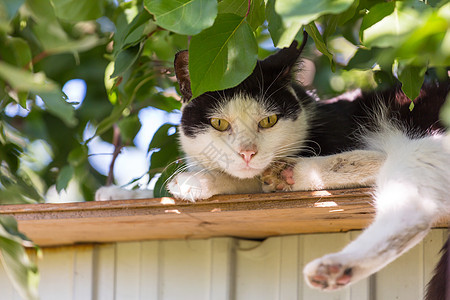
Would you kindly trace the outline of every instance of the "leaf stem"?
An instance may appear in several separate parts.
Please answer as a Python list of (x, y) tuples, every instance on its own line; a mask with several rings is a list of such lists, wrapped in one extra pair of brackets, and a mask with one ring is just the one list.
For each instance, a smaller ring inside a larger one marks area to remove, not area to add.
[(251, 5), (252, 1), (250, 0), (248, 0), (248, 7), (245, 17), (246, 19), (249, 14), (251, 9)]

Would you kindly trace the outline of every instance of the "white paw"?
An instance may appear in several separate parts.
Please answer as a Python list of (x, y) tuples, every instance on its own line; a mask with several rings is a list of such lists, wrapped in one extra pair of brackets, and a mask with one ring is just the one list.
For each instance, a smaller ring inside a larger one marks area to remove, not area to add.
[(303, 271), (307, 284), (313, 288), (330, 291), (337, 290), (354, 282), (354, 276), (355, 268), (339, 261), (339, 259), (334, 258), (336, 255), (331, 254), (315, 260), (306, 265)]
[(167, 186), (168, 189), (173, 196), (179, 199), (195, 202), (196, 200), (200, 200), (209, 198), (214, 195), (219, 193), (214, 191), (215, 177), (207, 174), (202, 174), (191, 172), (185, 172), (177, 175), (171, 180)]
[(96, 191), (95, 198), (96, 201), (121, 200), (138, 199), (153, 198), (153, 190), (129, 190), (122, 188), (118, 186), (113, 185), (111, 186), (105, 186), (100, 188)]

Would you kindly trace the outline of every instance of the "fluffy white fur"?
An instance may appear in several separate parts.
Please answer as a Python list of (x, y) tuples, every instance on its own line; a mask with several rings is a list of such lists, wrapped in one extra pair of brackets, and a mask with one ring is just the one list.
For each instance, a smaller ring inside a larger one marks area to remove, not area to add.
[(372, 274), (394, 260), (422, 240), (434, 222), (450, 213), (450, 202), (447, 189), (450, 184), (450, 136), (438, 135), (416, 139), (410, 139), (398, 130), (390, 129), (371, 138), (370, 145), (374, 150), (384, 153), (386, 158), (380, 169), (376, 179), (375, 200), (376, 216), (374, 222), (354, 241), (339, 252), (326, 255), (311, 262), (304, 267), (304, 274), (307, 282), (311, 287), (327, 290), (334, 290), (355, 282)]

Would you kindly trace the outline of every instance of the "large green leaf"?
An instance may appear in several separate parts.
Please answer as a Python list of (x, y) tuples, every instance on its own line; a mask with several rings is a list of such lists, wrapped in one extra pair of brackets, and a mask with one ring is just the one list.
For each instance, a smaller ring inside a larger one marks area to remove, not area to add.
[(0, 61), (0, 78), (2, 78), (7, 82), (15, 89), (19, 91), (31, 91), (39, 93), (40, 92), (46, 92), (53, 91), (57, 89), (57, 85), (52, 81), (46, 77), (44, 73), (33, 73), (29, 71), (13, 66), (4, 62)]
[(196, 36), (192, 37), (189, 49), (189, 70), (191, 81), (191, 88), (194, 98), (207, 91), (220, 90), (232, 87), (238, 84), (251, 74), (256, 64), (257, 56), (257, 43), (252, 31), (245, 19), (234, 14), (219, 14), (214, 25)]
[[(282, 30), (275, 35), (275, 39), (271, 30), (272, 39), (279, 41), (276, 44), (277, 47), (288, 47), (294, 39), (296, 34), (302, 25), (306, 25), (317, 19), (320, 16), (328, 14), (338, 14), (347, 10), (353, 4), (354, 0), (317, 0), (313, 1), (307, 0), (277, 0), (274, 4), (272, 3), (276, 16), (277, 15), (282, 19), (282, 26), (280, 26), (286, 30)], [(269, 0), (268, 7), (271, 2)]]
[(215, 19), (217, 14), (217, 1), (205, 0), (145, 0), (144, 3), (145, 7), (155, 16), (156, 24), (171, 31), (181, 34), (192, 35), (196, 34), (213, 25)]
[(62, 19), (70, 21), (78, 21), (93, 20), (98, 18), (103, 15), (103, 1), (81, 0), (74, 1), (72, 0), (52, 0), (55, 10), (56, 16)]

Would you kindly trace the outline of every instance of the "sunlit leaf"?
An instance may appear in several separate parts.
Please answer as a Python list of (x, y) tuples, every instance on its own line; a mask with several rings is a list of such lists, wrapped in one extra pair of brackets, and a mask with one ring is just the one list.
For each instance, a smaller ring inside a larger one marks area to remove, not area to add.
[(192, 35), (196, 34), (213, 25), (215, 19), (217, 14), (217, 2), (208, 0), (144, 0), (145, 7), (155, 16), (156, 24), (168, 30), (181, 34)]
[(81, 0), (74, 1), (70, 0), (52, 0), (55, 9), (56, 15), (59, 18), (71, 21), (78, 21), (93, 20), (98, 18), (103, 15), (103, 1)]
[[(317, 0), (313, 1), (307, 0), (276, 0), (274, 6), (274, 12), (282, 19), (282, 27), (289, 31), (289, 35), (285, 32), (276, 35), (279, 37), (274, 39), (279, 40), (276, 44), (277, 47), (288, 47), (294, 39), (296, 34), (302, 25), (307, 25), (322, 15), (331, 14), (337, 14), (346, 11), (352, 4), (355, 0)], [(273, 38), (272, 31), (271, 34)]]
[(193, 98), (207, 91), (218, 90), (229, 88), (238, 84), (251, 74), (256, 64), (257, 54), (257, 46), (255, 38), (251, 29), (244, 18), (233, 14), (220, 14), (212, 27), (205, 30), (192, 38), (189, 48), (189, 68)]

